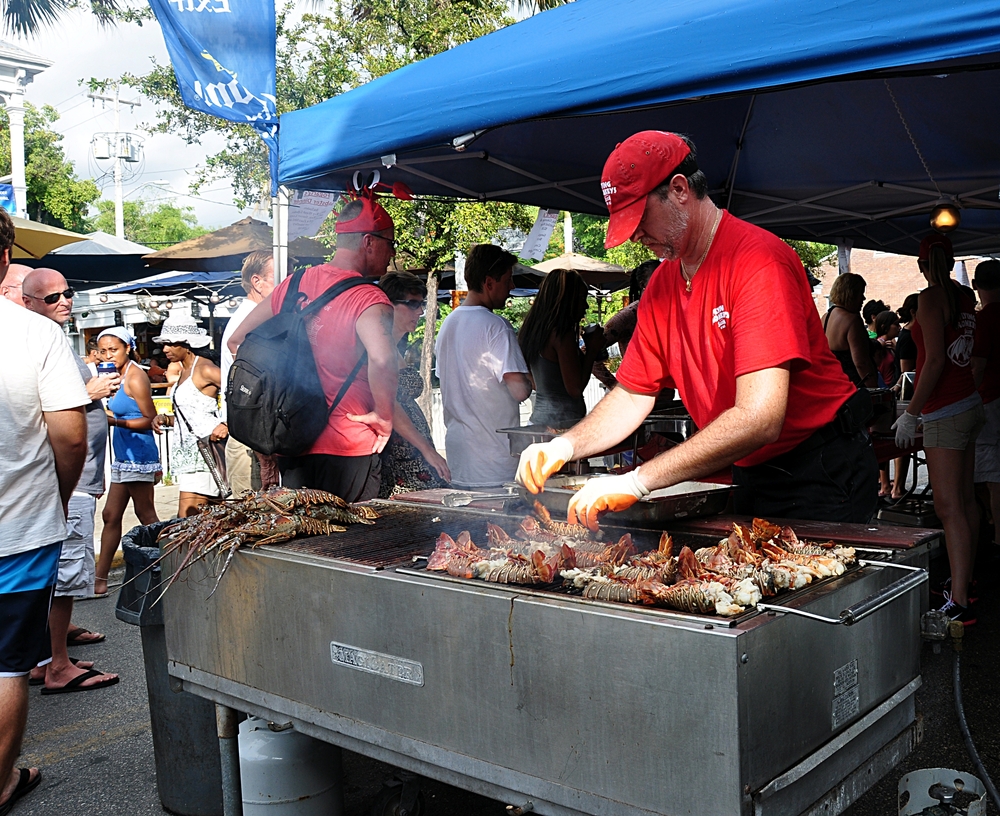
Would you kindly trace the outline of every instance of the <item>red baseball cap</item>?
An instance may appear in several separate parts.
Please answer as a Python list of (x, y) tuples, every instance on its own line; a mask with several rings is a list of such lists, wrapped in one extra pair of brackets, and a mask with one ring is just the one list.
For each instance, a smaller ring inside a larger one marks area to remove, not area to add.
[[(609, 248), (620, 245), (631, 238), (643, 216), (647, 194), (677, 173), (679, 165), (692, 153), (689, 146), (678, 134), (658, 131), (644, 131), (633, 135), (617, 146), (606, 162), (602, 173), (601, 187), (610, 215), (605, 247)], [(689, 175), (697, 169), (692, 160), (693, 169), (684, 174)]]
[(944, 234), (933, 232), (925, 237), (922, 241), (919, 247), (918, 256), (918, 260), (928, 260), (933, 246), (942, 246), (950, 258), (954, 256), (951, 240)]
[(367, 197), (360, 198), (362, 205), (362, 209), (359, 215), (350, 221), (342, 222), (338, 220), (335, 226), (335, 233), (363, 233), (378, 232), (392, 228), (395, 224), (388, 212), (376, 201)]

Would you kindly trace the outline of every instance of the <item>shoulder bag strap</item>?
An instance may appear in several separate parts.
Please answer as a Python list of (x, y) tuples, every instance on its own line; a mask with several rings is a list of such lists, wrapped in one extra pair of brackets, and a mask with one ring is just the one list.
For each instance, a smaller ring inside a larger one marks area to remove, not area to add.
[(194, 437), (195, 435), (192, 427), (184, 415), (176, 401), (172, 399), (172, 407), (175, 414), (180, 417), (184, 424), (187, 428), (189, 433)]

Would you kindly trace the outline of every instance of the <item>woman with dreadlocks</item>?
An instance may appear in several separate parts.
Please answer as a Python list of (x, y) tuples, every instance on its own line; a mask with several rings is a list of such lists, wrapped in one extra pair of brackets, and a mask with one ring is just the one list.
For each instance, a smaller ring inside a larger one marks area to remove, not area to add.
[(578, 272), (559, 268), (546, 276), (518, 334), (518, 341), (534, 382), (536, 398), (530, 422), (564, 429), (583, 418), (586, 412), (583, 396), (593, 364), (605, 346), (601, 329), (585, 334), (586, 349), (581, 349), (580, 324), (587, 311), (587, 286)]

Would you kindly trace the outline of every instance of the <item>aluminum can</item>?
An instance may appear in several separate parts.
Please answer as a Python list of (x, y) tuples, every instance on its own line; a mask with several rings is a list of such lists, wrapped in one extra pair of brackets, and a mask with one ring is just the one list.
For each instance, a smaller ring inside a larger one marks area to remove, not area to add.
[(117, 366), (112, 362), (100, 362), (96, 365), (98, 376), (110, 376), (117, 373)]

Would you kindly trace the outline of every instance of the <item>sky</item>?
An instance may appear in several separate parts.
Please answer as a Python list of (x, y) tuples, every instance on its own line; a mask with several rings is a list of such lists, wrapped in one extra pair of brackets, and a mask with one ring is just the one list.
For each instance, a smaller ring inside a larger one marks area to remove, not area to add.
[[(79, 84), (79, 80), (117, 78), (127, 72), (142, 74), (149, 70), (151, 56), (164, 65), (168, 60), (159, 26), (151, 20), (140, 27), (133, 25), (101, 28), (88, 13), (74, 11), (36, 37), (18, 39), (8, 34), (2, 38), (54, 63), (27, 86), (26, 99), (35, 105), (52, 104), (61, 114), (53, 129), (64, 135), (62, 146), (80, 178), (94, 178), (106, 199), (113, 199), (112, 162), (93, 159), (90, 141), (95, 133), (114, 131), (113, 106), (87, 99), (88, 88)], [(187, 192), (195, 168), (224, 146), (221, 137), (210, 137), (198, 145), (187, 145), (180, 137), (143, 134), (140, 129), (143, 123), (152, 121), (156, 112), (152, 102), (125, 88), (121, 97), (140, 100), (141, 104), (132, 111), (122, 106), (121, 131), (137, 133), (144, 139), (143, 161), (134, 165), (126, 164), (125, 200), (170, 201), (180, 206), (192, 206), (202, 226), (213, 228), (224, 226), (254, 212), (238, 210), (232, 203), (232, 190), (225, 179), (212, 183), (194, 197)], [(151, 183), (167, 181), (166, 189)]]

